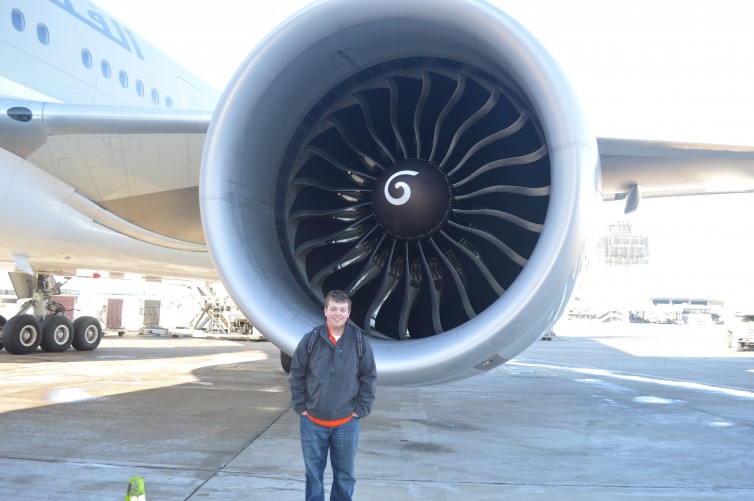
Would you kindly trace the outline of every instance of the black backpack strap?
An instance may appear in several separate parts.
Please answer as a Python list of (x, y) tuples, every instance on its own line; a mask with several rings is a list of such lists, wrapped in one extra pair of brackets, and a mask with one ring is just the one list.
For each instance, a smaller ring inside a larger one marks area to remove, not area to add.
[(320, 327), (318, 326), (313, 329), (310, 333), (310, 334), (307, 352), (308, 356), (311, 356), (316, 340), (319, 336), (319, 331)]
[(357, 328), (356, 327), (357, 335), (357, 355), (360, 360), (363, 356), (363, 335), (361, 329)]

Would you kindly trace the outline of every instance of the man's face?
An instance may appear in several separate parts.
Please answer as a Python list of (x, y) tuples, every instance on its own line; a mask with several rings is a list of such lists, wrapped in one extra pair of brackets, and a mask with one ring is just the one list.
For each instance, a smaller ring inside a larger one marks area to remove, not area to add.
[(347, 302), (342, 302), (329, 301), (324, 310), (324, 313), (327, 320), (327, 324), (332, 328), (340, 330), (345, 326), (350, 314), (350, 308)]

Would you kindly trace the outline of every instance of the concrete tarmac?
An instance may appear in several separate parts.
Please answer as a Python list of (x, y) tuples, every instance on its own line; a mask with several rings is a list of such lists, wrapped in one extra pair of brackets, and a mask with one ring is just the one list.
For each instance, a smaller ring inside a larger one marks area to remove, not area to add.
[[(726, 347), (721, 326), (608, 325), (563, 322), (553, 341), (539, 341), (511, 363), (474, 378), (437, 386), (413, 388), (379, 388), (373, 414), (362, 422), (355, 500), (634, 500), (639, 499), (754, 500), (754, 352), (736, 353)], [(290, 410), (287, 378), (279, 367), (279, 353), (272, 343), (127, 335), (123, 337), (106, 336), (97, 351), (15, 356), (0, 351), (0, 500), (123, 500), (130, 476), (143, 476), (148, 500), (302, 500), (304, 483), (298, 436), (298, 417)]]

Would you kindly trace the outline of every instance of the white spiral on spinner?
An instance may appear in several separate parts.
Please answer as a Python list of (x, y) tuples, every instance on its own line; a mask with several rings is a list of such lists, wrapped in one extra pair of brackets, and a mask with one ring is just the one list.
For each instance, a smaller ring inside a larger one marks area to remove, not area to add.
[(397, 177), (403, 175), (407, 175), (414, 176), (418, 174), (418, 171), (406, 170), (405, 170), (394, 173), (386, 182), (384, 189), (384, 195), (388, 202), (396, 206), (405, 204), (409, 199), (411, 195), (411, 190), (408, 184), (402, 181), (395, 184), (395, 188), (403, 190), (403, 194), (398, 198), (391, 196), (388, 190), (391, 182)]

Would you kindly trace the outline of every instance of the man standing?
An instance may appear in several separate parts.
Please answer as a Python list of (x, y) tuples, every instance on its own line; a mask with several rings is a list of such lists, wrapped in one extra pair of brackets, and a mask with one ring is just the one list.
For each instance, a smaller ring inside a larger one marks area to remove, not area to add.
[(375, 398), (376, 368), (372, 350), (368, 340), (361, 330), (347, 323), (351, 310), (351, 300), (345, 292), (336, 290), (327, 294), (324, 309), (326, 322), (315, 328), (301, 339), (293, 356), (289, 379), (292, 397), (292, 407), (300, 416), (300, 436), (306, 472), (306, 501), (324, 501), (324, 487), (323, 478), (329, 449), (333, 478), (330, 501), (351, 501), (355, 485), (355, 460), (361, 419), (370, 413)]

